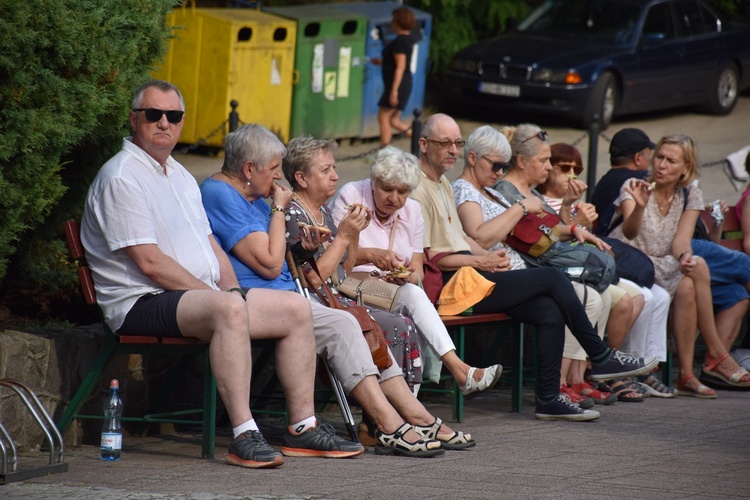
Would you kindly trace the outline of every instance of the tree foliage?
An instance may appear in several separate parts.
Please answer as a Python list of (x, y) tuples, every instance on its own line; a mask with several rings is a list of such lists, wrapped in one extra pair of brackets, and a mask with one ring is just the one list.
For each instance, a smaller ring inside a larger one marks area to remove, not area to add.
[(63, 218), (80, 214), (83, 197), (88, 184), (104, 161), (118, 149), (121, 137), (127, 133), (125, 118), (133, 90), (148, 77), (148, 73), (164, 52), (169, 33), (164, 20), (176, 0), (0, 0), (0, 214), (0, 272), (4, 293), (3, 301), (20, 294), (38, 298), (75, 279), (75, 274), (65, 271), (61, 252), (63, 248), (55, 238)]

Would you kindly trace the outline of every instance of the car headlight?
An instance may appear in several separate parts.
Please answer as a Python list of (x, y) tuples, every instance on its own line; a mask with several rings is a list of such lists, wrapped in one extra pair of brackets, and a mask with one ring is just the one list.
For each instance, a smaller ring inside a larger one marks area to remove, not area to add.
[(569, 85), (579, 84), (583, 81), (581, 76), (576, 70), (555, 70), (548, 68), (539, 68), (532, 73), (532, 81), (555, 83), (561, 83)]
[(477, 62), (473, 60), (466, 59), (454, 58), (451, 62), (451, 70), (456, 71), (471, 73), (477, 73)]

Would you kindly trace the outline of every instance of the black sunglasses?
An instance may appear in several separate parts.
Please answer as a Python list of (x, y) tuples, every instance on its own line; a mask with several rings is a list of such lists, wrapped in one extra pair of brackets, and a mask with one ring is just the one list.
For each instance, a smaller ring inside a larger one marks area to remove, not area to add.
[(558, 164), (553, 167), (559, 168), (561, 172), (566, 174), (570, 172), (572, 168), (575, 175), (581, 174), (585, 167), (578, 165), (562, 164)]
[(511, 164), (498, 161), (493, 161), (486, 157), (487, 156), (482, 156), (482, 158), (491, 164), (491, 169), (493, 173), (504, 172), (508, 170)]
[(184, 111), (176, 110), (163, 110), (152, 108), (139, 108), (137, 109), (133, 109), (134, 112), (143, 112), (147, 121), (153, 123), (161, 121), (162, 116), (166, 114), (168, 123), (175, 124), (180, 122), (184, 115)]
[(522, 144), (534, 138), (536, 138), (543, 142), (547, 142), (548, 135), (546, 131), (541, 130), (534, 135), (520, 142)]

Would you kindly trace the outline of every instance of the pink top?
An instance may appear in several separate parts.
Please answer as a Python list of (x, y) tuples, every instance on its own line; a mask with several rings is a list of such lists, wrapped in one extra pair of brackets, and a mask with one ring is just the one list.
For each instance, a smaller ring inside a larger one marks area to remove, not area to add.
[[(404, 206), (393, 214), (382, 225), (374, 215), (368, 226), (360, 233), (359, 242), (359, 248), (378, 248), (387, 249), (394, 220), (398, 217), (398, 222), (392, 250), (404, 260), (403, 264), (408, 266), (414, 253), (424, 253), (424, 222), (419, 204), (408, 197)], [(331, 203), (334, 221), (338, 225), (346, 213), (346, 207), (354, 203), (359, 203), (368, 208), (375, 214), (375, 207), (370, 180), (366, 179), (344, 185)], [(359, 265), (352, 270), (368, 272), (377, 268), (371, 265)]]
[(750, 189), (748, 189), (743, 192), (735, 206), (735, 210), (737, 215), (738, 220), (742, 221), (742, 209), (745, 198), (749, 195), (750, 195)]

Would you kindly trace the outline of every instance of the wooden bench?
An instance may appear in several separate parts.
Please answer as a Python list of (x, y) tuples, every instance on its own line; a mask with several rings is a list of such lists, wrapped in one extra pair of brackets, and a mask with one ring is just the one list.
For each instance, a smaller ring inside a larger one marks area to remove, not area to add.
[[(105, 368), (116, 354), (180, 354), (181, 358), (165, 381), (159, 393), (150, 404), (144, 416), (124, 416), (122, 420), (146, 423), (163, 423), (194, 424), (200, 422), (202, 426), (202, 458), (213, 458), (215, 445), (216, 405), (216, 386), (209, 362), (209, 344), (190, 338), (163, 338), (151, 336), (117, 336), (105, 325), (105, 343), (95, 361), (57, 424), (59, 430), (63, 434), (75, 419), (103, 419), (103, 414), (86, 415), (78, 413), (99, 381)], [(202, 354), (205, 358), (205, 368), (203, 388), (203, 407), (165, 413), (157, 413), (179, 379), (183, 369), (192, 358)], [(97, 301), (90, 269), (85, 260), (85, 255), (80, 236), (80, 221), (66, 221), (63, 227), (66, 237), (70, 254), (78, 266), (78, 274), (84, 297), (88, 305), (96, 305)], [(184, 417), (191, 414), (201, 414), (201, 421)]]
[[(456, 348), (456, 354), (463, 360), (465, 355), (466, 335), (466, 327), (485, 324), (496, 324), (500, 327), (509, 327), (513, 329), (513, 366), (512, 393), (512, 412), (519, 412), (522, 406), (523, 366), (524, 325), (503, 313), (494, 313), (492, 314), (460, 315), (454, 316), (441, 316), (442, 320), (452, 337)], [(462, 422), (464, 414), (464, 397), (460, 390), (459, 385), (451, 375), (447, 374), (441, 377), (441, 381), (447, 380), (450, 386), (449, 390), (429, 387), (421, 387), (420, 392), (446, 393), (452, 395), (452, 416), (454, 421)], [(504, 372), (508, 369), (504, 366)]]

